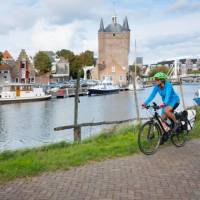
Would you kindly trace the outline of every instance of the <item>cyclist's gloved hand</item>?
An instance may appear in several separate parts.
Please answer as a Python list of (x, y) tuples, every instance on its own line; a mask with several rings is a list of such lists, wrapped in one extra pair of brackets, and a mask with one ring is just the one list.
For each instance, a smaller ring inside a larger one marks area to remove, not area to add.
[(166, 107), (166, 104), (162, 103), (164, 104), (160, 104), (159, 107), (162, 108)]
[(141, 105), (144, 109), (145, 108), (147, 107), (145, 103), (141, 103), (143, 104)]

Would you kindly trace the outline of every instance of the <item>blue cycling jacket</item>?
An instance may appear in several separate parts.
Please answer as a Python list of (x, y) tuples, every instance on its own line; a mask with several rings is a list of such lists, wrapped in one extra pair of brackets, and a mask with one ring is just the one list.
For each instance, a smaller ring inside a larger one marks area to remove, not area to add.
[(170, 81), (166, 81), (163, 88), (160, 88), (157, 84), (153, 89), (153, 90), (150, 95), (146, 100), (144, 103), (146, 104), (144, 105), (148, 105), (154, 98), (157, 93), (159, 93), (161, 97), (164, 104), (166, 105), (170, 105), (170, 102), (175, 102), (180, 103), (180, 101), (179, 97), (174, 90)]

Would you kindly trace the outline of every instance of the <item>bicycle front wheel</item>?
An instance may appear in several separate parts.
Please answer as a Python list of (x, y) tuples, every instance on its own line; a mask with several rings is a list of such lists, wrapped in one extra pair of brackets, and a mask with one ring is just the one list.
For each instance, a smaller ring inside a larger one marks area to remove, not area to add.
[(157, 150), (159, 146), (161, 137), (160, 136), (160, 129), (158, 124), (152, 121), (147, 121), (147, 122), (143, 124), (139, 130), (138, 137), (138, 144), (139, 148), (144, 154), (149, 155), (154, 154)]
[(171, 135), (171, 140), (173, 144), (177, 147), (181, 147), (184, 146), (188, 138), (188, 131), (186, 130), (182, 130), (178, 133), (175, 133)]

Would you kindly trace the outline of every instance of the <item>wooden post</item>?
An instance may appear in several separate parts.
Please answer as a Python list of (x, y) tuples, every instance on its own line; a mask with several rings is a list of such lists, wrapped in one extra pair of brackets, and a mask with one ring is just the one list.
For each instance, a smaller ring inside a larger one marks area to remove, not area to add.
[(182, 79), (180, 77), (179, 75), (179, 78), (180, 90), (182, 102), (184, 110), (186, 109), (184, 98), (182, 84)]
[(80, 78), (80, 73), (78, 69), (78, 71), (77, 80), (75, 92), (74, 110), (74, 128), (75, 126), (74, 131), (74, 141), (80, 141), (81, 139), (81, 131), (80, 127), (77, 126), (78, 122), (78, 108), (79, 98), (79, 94)]
[(133, 72), (133, 84), (134, 94), (135, 104), (136, 112), (136, 116), (138, 123), (140, 120), (140, 116), (138, 102), (137, 94), (136, 87), (136, 72), (137, 71)]
[(77, 142), (81, 141), (81, 127), (78, 126), (74, 128), (74, 141), (79, 141)]
[(132, 69), (133, 75), (133, 84), (134, 94), (135, 104), (136, 112), (137, 122), (140, 122), (140, 116), (138, 102), (137, 94), (136, 87), (136, 78), (137, 74), (136, 65), (136, 39), (135, 42), (135, 66), (133, 71)]

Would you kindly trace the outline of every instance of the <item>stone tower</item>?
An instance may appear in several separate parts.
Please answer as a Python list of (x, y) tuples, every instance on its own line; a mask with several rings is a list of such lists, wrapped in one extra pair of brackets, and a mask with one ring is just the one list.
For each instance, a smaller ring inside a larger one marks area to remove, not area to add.
[(121, 85), (126, 85), (127, 83), (128, 65), (128, 59), (130, 47), (130, 31), (128, 23), (127, 16), (124, 20), (123, 25), (120, 25), (117, 21), (117, 17), (113, 15), (112, 19), (112, 23), (110, 24), (105, 28), (104, 27), (103, 19), (101, 19), (100, 23), (100, 27), (98, 33), (98, 56), (99, 56), (96, 67), (92, 73), (93, 77), (93, 79), (103, 80), (106, 78), (112, 79), (113, 83)]

